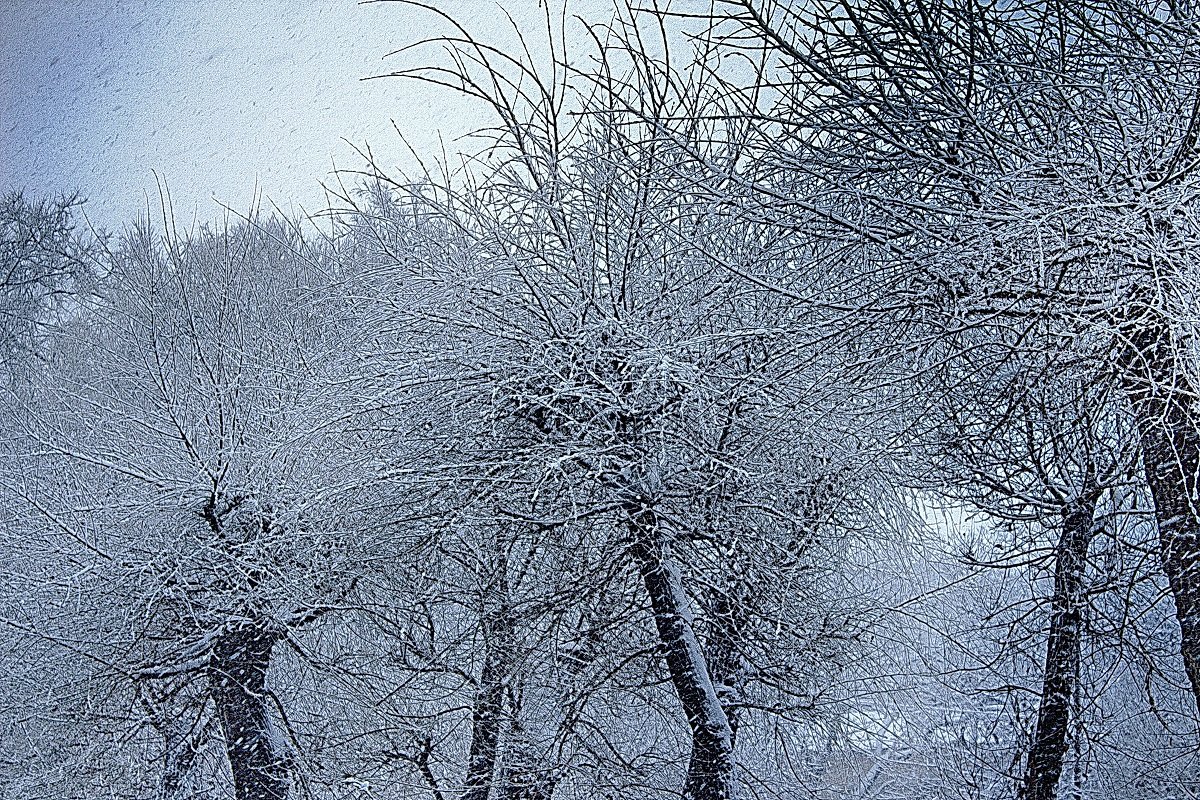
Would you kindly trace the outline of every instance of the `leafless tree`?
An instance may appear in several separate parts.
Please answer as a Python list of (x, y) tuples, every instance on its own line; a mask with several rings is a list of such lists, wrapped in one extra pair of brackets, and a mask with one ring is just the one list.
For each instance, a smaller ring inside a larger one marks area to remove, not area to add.
[(1183, 662), (1195, 693), (1200, 684), (1196, 663), (1195, 515), (1189, 509), (1188, 465), (1197, 451), (1188, 397), (1190, 313), (1175, 302), (1193, 274), (1186, 248), (1195, 158), (1195, 21), (1189, 8), (1175, 4), (1124, 2), (1078, 5), (948, 3), (820, 2), (797, 7), (749, 1), (730, 5), (730, 47), (765, 46), (777, 60), (760, 75), (774, 87), (761, 129), (781, 146), (765, 149), (764, 169), (748, 177), (778, 216), (859, 241), (885, 274), (867, 296), (846, 299), (881, 317), (923, 326), (936, 306), (953, 306), (955, 325), (1002, 318), (1031, 333), (1033, 320), (1055, 320), (1041, 346), (1052, 351), (1072, 337), (1091, 336), (1093, 373), (1121, 385), (1141, 430), (1142, 460), (1158, 513), (1163, 570), (1171, 585), (1181, 629)]
[(265, 219), (158, 240), (148, 228), (134, 229), (116, 251), (105, 291), (56, 336), (53, 369), (22, 424), (22, 441), (37, 470), (15, 488), (28, 514), (41, 521), (45, 538), (18, 546), (68, 572), (81, 569), (88, 578), (83, 587), (101, 617), (77, 632), (69, 619), (48, 620), (43, 635), (102, 663), (123, 696), (134, 695), (145, 714), (132, 713), (163, 736), (163, 793), (170, 797), (182, 790), (198, 749), (219, 728), (237, 798), (286, 798), (295, 772), (285, 712), (276, 699), (268, 675), (275, 649), (350, 590), (353, 552), (345, 498), (365, 477), (353, 471), (363, 460), (338, 425), (329, 390), (347, 345), (339, 336), (339, 304), (320, 289), (328, 281), (291, 224)]

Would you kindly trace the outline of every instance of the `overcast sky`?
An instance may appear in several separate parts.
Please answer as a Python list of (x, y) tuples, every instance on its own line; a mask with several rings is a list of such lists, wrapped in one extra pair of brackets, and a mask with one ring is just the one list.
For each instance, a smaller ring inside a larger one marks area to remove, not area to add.
[[(392, 119), (420, 151), (438, 152), (440, 134), (452, 150), (454, 140), (488, 120), (479, 105), (408, 80), (359, 80), (437, 56), (433, 49), (385, 60), (385, 54), (445, 28), (428, 12), (398, 3), (361, 4), (345, 0), (0, 0), (0, 51), (0, 184), (44, 192), (78, 188), (92, 201), (89, 216), (103, 226), (117, 227), (158, 199), (153, 170), (166, 177), (179, 219), (217, 217), (220, 211), (212, 197), (241, 209), (249, 207), (255, 186), (286, 210), (317, 210), (325, 206), (319, 181), (328, 181), (334, 166), (351, 169), (362, 164), (349, 143), (368, 144), (381, 162), (410, 170), (414, 163), (392, 128)], [(508, 26), (495, 0), (437, 0), (438, 5), (495, 41), (513, 42)], [(537, 32), (538, 0), (507, 0), (505, 6), (527, 30)], [(571, 4), (603, 14), (606, 0)]]

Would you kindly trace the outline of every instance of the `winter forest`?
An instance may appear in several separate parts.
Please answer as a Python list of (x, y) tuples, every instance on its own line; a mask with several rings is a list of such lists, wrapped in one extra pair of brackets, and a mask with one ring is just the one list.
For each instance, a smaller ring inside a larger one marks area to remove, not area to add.
[(184, 226), (163, 191), (157, 212), (107, 232), (87, 224), (81, 198), (12, 188), (0, 205), (0, 798), (315, 800), (580, 800), (587, 798), (718, 800), (1193, 800), (1200, 794), (1200, 8), (1186, 0), (726, 0), (715, 5), (621, 6), (597, 20), (550, 8), (522, 51), (499, 47), (467, 20), (421, 5), (445, 32), (419, 42), (425, 65), (388, 76), (470, 96), (490, 114), (469, 158), (417, 152), (424, 169), (401, 175), (368, 159), (327, 185), (329, 210), (303, 219), (259, 208)]

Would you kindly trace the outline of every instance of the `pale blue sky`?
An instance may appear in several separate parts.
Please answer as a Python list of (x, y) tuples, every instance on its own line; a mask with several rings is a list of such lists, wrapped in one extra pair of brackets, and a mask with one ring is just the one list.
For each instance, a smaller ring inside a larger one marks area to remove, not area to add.
[[(329, 179), (334, 165), (351, 169), (361, 163), (347, 142), (369, 142), (381, 162), (409, 170), (414, 163), (392, 128), (393, 119), (420, 151), (437, 152), (440, 133), (452, 150), (453, 140), (488, 120), (481, 107), (451, 94), (397, 79), (362, 82), (358, 79), (436, 56), (433, 50), (384, 61), (384, 54), (442, 29), (433, 14), (395, 2), (361, 6), (351, 0), (0, 0), (0, 16), (14, 22), (0, 28), (0, 186), (27, 186), (39, 191), (79, 188), (92, 200), (90, 216), (104, 226), (118, 226), (158, 199), (152, 169), (167, 177), (179, 219), (217, 217), (213, 197), (237, 208), (248, 208), (256, 181), (265, 195), (287, 209), (318, 210), (324, 203), (319, 181)], [(502, 43), (513, 41), (507, 24), (494, 0), (445, 0), (439, 4), (474, 29)], [(505, 5), (529, 32), (539, 30), (537, 0), (511, 0)], [(598, 14), (609, 8), (605, 0), (593, 0), (589, 6)]]

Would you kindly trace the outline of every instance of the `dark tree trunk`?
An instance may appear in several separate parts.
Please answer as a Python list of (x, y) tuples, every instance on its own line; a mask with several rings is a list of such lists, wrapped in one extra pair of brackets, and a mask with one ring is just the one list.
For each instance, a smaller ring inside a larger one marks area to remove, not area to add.
[(1059, 541), (1055, 552), (1054, 585), (1041, 695), (1033, 743), (1027, 757), (1025, 775), (1019, 796), (1025, 800), (1054, 800), (1068, 746), (1068, 733), (1073, 699), (1076, 695), (1083, 623), (1084, 583), (1088, 549), (1093, 536), (1096, 498), (1093, 494), (1064, 509)]
[(688, 767), (684, 796), (690, 800), (733, 800), (737, 795), (737, 787), (731, 728), (719, 701), (706, 659), (697, 636), (678, 568), (673, 559), (654, 511), (639, 504), (628, 508), (631, 537), (631, 555), (638, 568), (650, 600), (661, 647), (664, 653), (671, 679), (692, 732), (692, 749)]
[(510, 667), (510, 643), (513, 627), (507, 580), (507, 560), (501, 551), (494, 585), (495, 597), (491, 599), (495, 606), (484, 612), (482, 622), (484, 638), (484, 661), (474, 702), (469, 757), (461, 800), (487, 800), (494, 779), (502, 720), (505, 683)]
[(507, 771), (504, 784), (503, 800), (552, 800), (556, 784), (540, 773), (532, 771), (527, 772)]
[(551, 800), (557, 783), (547, 769), (538, 767), (537, 759), (527, 752), (506, 749), (506, 761), (501, 796), (502, 800)]
[(718, 590), (710, 606), (710, 630), (706, 655), (708, 659), (711, 677), (729, 725), (731, 736), (731, 746), (736, 747), (736, 739), (740, 718), (739, 708), (746, 679), (746, 665), (741, 646), (743, 632), (746, 622), (746, 602), (741, 586), (735, 585)]
[(208, 672), (211, 695), (221, 722), (237, 800), (287, 800), (290, 782), (286, 760), (276, 751), (272, 740), (265, 688), (265, 682), (271, 655), (277, 636), (259, 621), (244, 621), (228, 625), (213, 642)]
[(1126, 332), (1128, 345), (1123, 360), (1125, 389), (1139, 427), (1144, 472), (1154, 503), (1159, 535), (1161, 563), (1172, 593), (1181, 630), (1181, 654), (1198, 713), (1200, 710), (1200, 513), (1197, 508), (1200, 473), (1200, 433), (1197, 429), (1196, 393), (1176, 354), (1183, 344), (1173, 341), (1169, 323), (1154, 310), (1147, 310), (1140, 325)]

